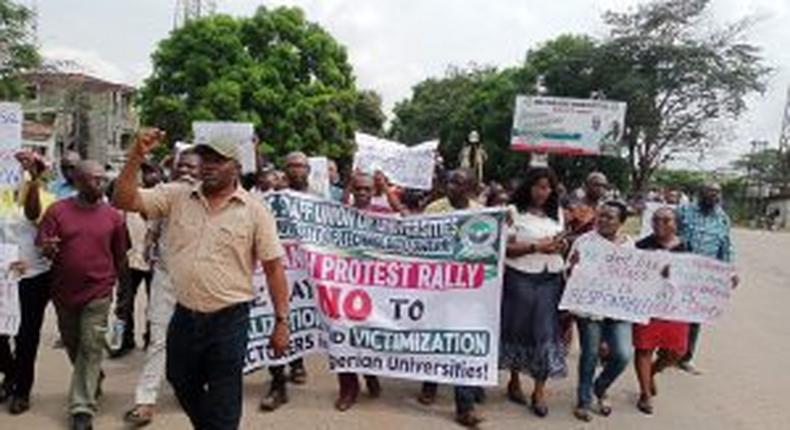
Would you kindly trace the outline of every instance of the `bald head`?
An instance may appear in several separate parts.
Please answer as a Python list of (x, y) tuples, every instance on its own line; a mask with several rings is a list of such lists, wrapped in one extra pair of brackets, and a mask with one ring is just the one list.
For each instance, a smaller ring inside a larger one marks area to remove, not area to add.
[(98, 162), (91, 160), (83, 160), (76, 164), (73, 175), (75, 188), (77, 189), (79, 198), (86, 203), (92, 204), (97, 202), (102, 198), (106, 184), (106, 173), (104, 167)]

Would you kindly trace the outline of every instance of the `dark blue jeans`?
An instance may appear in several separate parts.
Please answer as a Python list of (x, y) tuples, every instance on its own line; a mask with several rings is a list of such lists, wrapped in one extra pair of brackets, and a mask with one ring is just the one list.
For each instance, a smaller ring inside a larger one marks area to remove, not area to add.
[[(632, 324), (627, 322), (609, 319), (601, 320), (593, 320), (586, 318), (577, 318), (581, 351), (579, 362), (577, 397), (577, 407), (589, 407), (592, 403), (594, 395), (599, 398), (605, 395), (609, 388), (626, 368), (633, 354), (632, 339)], [(603, 370), (597, 378), (594, 377), (599, 357), (599, 348), (602, 341), (607, 342), (609, 349), (609, 354), (604, 365)]]
[(242, 411), (242, 393), (244, 357), (246, 352), (249, 311), (249, 303), (242, 303), (211, 313), (198, 313), (177, 305), (168, 329), (167, 340), (167, 378), (173, 387), (179, 402), (196, 430), (233, 430), (238, 429)]

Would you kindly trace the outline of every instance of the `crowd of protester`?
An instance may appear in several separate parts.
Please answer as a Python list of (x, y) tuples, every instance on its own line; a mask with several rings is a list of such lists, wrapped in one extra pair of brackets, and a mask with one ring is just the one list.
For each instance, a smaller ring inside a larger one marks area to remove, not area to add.
[[(68, 399), (71, 429), (90, 429), (102, 394), (104, 350), (115, 360), (136, 349), (139, 336), (146, 353), (131, 408), (123, 419), (139, 427), (153, 422), (162, 382), (166, 378), (195, 429), (236, 429), (242, 413), (242, 381), (250, 302), (255, 298), (250, 280), (256, 265), (263, 267), (277, 318), (270, 345), (281, 354), (288, 344), (288, 290), (275, 223), (261, 196), (280, 190), (314, 194), (307, 155), (298, 151), (287, 155), (280, 166), (259, 159), (256, 174), (240, 175), (241, 154), (234, 142), (218, 139), (180, 151), (157, 163), (150, 154), (165, 138), (158, 130), (141, 131), (120, 174), (111, 183), (103, 166), (70, 152), (62, 155), (58, 169), (51, 169), (39, 155), (24, 151), (17, 156), (26, 176), (18, 191), (16, 214), (3, 220), (2, 241), (20, 244), (20, 261), (13, 267), (20, 277), (21, 326), (16, 337), (0, 339), (0, 370), (4, 375), (0, 398), (14, 415), (30, 410), (36, 360), (47, 304), (54, 305), (60, 337), (72, 366)], [(579, 189), (569, 190), (549, 167), (533, 167), (505, 185), (495, 182), (480, 184), (475, 171), (463, 168), (447, 170), (437, 162), (434, 190), (424, 191), (394, 187), (380, 170), (372, 174), (352, 170), (341, 178), (336, 163), (329, 162), (329, 198), (368, 213), (410, 216), (493, 207), (507, 208), (508, 228), (501, 311), (500, 368), (508, 373), (507, 399), (525, 406), (539, 418), (549, 415), (548, 384), (568, 374), (568, 353), (577, 327), (579, 350), (577, 396), (573, 415), (584, 422), (613, 413), (608, 392), (633, 359), (641, 394), (635, 404), (645, 415), (654, 413), (655, 376), (672, 365), (697, 374), (693, 361), (699, 343), (700, 325), (658, 320), (639, 325), (594, 315), (574, 315), (558, 310), (565, 282), (578, 260), (579, 251), (595, 241), (608, 241), (619, 246), (700, 254), (724, 261), (732, 261), (729, 219), (720, 206), (721, 188), (708, 183), (693, 200), (684, 202), (676, 189), (652, 193), (647, 200), (666, 204), (652, 216), (653, 233), (640, 240), (626, 233), (624, 223), (640, 206), (619, 201), (604, 174), (593, 171)], [(303, 360), (297, 359), (284, 366), (270, 366), (270, 383), (259, 404), (262, 411), (273, 412), (289, 403), (288, 384), (310, 383)], [(456, 422), (469, 428), (482, 422), (481, 405), (486, 393), (481, 387), (455, 386)], [(348, 411), (358, 399), (361, 389), (358, 374), (338, 373), (337, 411)], [(134, 304), (143, 284), (147, 295), (146, 325), (136, 326)], [(436, 401), (438, 384), (425, 382), (415, 396), (427, 407)], [(362, 375), (370, 397), (382, 396), (382, 383), (376, 376)], [(533, 380), (531, 394), (524, 394), (522, 375)], [(112, 309), (115, 324), (107, 324)]]

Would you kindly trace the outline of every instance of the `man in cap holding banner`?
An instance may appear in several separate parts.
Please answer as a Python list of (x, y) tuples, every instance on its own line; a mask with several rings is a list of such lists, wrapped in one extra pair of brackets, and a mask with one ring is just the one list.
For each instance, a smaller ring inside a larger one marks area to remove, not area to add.
[(242, 407), (242, 372), (246, 350), (250, 301), (254, 299), (252, 273), (258, 261), (263, 267), (277, 319), (271, 336), (271, 346), (276, 354), (283, 354), (289, 340), (288, 313), (288, 288), (281, 258), (285, 254), (279, 241), (274, 218), (267, 208), (239, 185), (241, 155), (237, 142), (220, 134), (195, 147), (201, 158), (199, 184), (168, 183), (151, 190), (138, 190), (136, 175), (146, 156), (165, 136), (160, 130), (146, 130), (140, 134), (117, 181), (114, 198), (115, 204), (122, 210), (140, 212), (149, 219), (167, 218), (168, 264), (176, 292), (177, 306), (169, 326), (167, 345), (167, 377), (193, 426), (200, 429), (238, 429)]

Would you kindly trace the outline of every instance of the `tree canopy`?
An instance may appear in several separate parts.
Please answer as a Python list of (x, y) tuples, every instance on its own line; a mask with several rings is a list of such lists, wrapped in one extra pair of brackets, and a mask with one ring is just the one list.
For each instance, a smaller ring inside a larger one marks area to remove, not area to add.
[(20, 77), (20, 73), (34, 69), (40, 64), (40, 57), (34, 43), (32, 28), (35, 17), (30, 9), (11, 0), (0, 0), (0, 99), (7, 100), (17, 100), (23, 95), (24, 87)]
[(265, 155), (279, 157), (290, 151), (299, 150), (341, 159), (349, 157), (353, 149), (353, 134), (358, 125), (369, 131), (380, 129), (383, 122), (379, 97), (371, 92), (358, 92), (345, 48), (317, 24), (308, 22), (300, 9), (283, 7), (272, 9), (260, 7), (252, 17), (237, 18), (219, 15), (191, 21), (161, 42), (153, 56), (153, 73), (146, 81), (141, 91), (139, 101), (143, 122), (163, 128), (171, 141), (189, 139), (193, 120), (245, 121), (253, 123), (260, 140), (260, 148)]
[[(451, 159), (459, 147), (459, 140), (473, 127), (479, 127), (488, 152), (497, 154), (489, 159), (487, 170), (496, 178), (512, 177), (514, 165), (508, 162), (523, 156), (509, 152), (510, 127), (516, 94), (539, 94), (583, 98), (599, 97), (628, 103), (624, 144), (627, 159), (552, 157), (551, 163), (559, 170), (580, 176), (579, 170), (599, 169), (618, 176), (619, 186), (630, 182), (630, 189), (641, 191), (658, 168), (678, 154), (700, 152), (722, 143), (718, 124), (738, 118), (745, 109), (747, 95), (764, 91), (770, 69), (763, 62), (760, 48), (743, 40), (752, 22), (748, 19), (713, 29), (706, 20), (709, 0), (657, 0), (622, 13), (608, 12), (602, 17), (610, 30), (610, 35), (600, 40), (584, 35), (563, 35), (528, 51), (525, 63), (515, 69), (475, 71), (454, 71), (441, 79), (429, 79), (415, 86), (412, 97), (397, 104), (392, 134), (405, 140), (441, 138), (445, 155)], [(486, 82), (502, 90), (493, 98), (481, 90)], [(489, 123), (488, 129), (477, 123)]]

